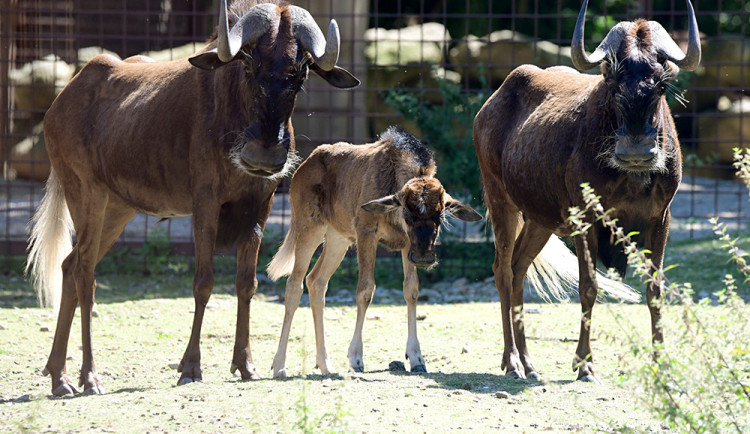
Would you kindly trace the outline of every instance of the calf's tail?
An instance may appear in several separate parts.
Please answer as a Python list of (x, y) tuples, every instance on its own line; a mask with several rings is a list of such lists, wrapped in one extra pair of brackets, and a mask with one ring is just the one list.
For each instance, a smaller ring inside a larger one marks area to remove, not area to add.
[(29, 225), (29, 237), (27, 262), (25, 272), (36, 289), (39, 302), (42, 306), (58, 309), (62, 290), (62, 263), (72, 250), (73, 225), (62, 187), (53, 169), (47, 181), (44, 196)]
[(275, 281), (284, 276), (291, 274), (295, 261), (295, 226), (293, 218), (292, 220), (289, 229), (279, 250), (274, 256), (267, 268), (268, 277)]

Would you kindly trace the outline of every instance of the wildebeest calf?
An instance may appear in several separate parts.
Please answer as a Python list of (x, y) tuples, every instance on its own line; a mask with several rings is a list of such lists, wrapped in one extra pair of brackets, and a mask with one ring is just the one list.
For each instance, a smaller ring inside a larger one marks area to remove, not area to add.
[(406, 354), (413, 372), (427, 372), (416, 333), (416, 304), (419, 290), (416, 267), (431, 267), (436, 263), (435, 242), (442, 222), (447, 214), (464, 221), (479, 221), (482, 217), (474, 209), (450, 196), (435, 177), (436, 167), (431, 151), (411, 134), (392, 127), (375, 143), (365, 145), (339, 144), (319, 146), (295, 173), (290, 186), (292, 220), (285, 241), (267, 269), (272, 280), (290, 274), (286, 285), (285, 314), (279, 346), (273, 364), (273, 377), (286, 377), (285, 363), (287, 343), (292, 319), (303, 291), (303, 279), (315, 250), (325, 240), (321, 256), (306, 280), (314, 319), (317, 351), (316, 366), (325, 374), (332, 372), (325, 345), (323, 326), (324, 299), (329, 279), (338, 267), (349, 247), (356, 242), (359, 276), (356, 296), (357, 316), (355, 330), (348, 353), (351, 370), (363, 373), (362, 344), (362, 330), (366, 312), (375, 291), (373, 272), (378, 242), (390, 249), (401, 251), (404, 271), (403, 289), (408, 311), (408, 336)]

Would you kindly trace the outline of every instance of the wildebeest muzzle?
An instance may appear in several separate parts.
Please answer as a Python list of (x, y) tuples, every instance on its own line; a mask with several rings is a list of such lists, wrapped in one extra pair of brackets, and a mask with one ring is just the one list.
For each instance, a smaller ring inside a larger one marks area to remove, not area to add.
[(290, 131), (282, 124), (274, 134), (262, 134), (257, 124), (253, 123), (242, 132), (242, 142), (238, 147), (236, 154), (239, 161), (235, 161), (243, 170), (252, 175), (264, 177), (272, 176), (284, 170), (287, 161), (291, 139)]

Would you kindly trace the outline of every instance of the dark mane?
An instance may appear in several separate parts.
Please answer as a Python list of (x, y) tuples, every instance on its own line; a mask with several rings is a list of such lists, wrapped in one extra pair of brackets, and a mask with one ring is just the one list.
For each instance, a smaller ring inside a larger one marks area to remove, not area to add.
[(655, 54), (652, 39), (651, 29), (647, 20), (643, 19), (638, 19), (633, 24), (628, 33), (627, 37), (623, 39), (618, 51), (618, 58), (621, 60), (625, 58), (635, 56), (638, 58), (647, 58), (651, 57)]
[(381, 140), (387, 141), (390, 140), (390, 145), (405, 153), (413, 155), (418, 164), (423, 167), (434, 166), (434, 159), (433, 152), (428, 148), (418, 139), (412, 134), (406, 131), (401, 126), (391, 126), (381, 136)]

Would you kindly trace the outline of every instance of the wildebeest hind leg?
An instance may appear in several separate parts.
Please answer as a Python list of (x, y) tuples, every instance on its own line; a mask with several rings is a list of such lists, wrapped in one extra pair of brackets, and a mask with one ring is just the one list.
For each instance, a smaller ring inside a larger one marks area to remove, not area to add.
[(425, 362), (422, 355), (417, 333), (417, 328), (416, 309), (419, 292), (419, 282), (416, 268), (408, 259), (409, 247), (402, 251), (402, 263), (404, 272), (403, 291), (404, 296), (407, 306), (408, 328), (408, 334), (406, 350), (406, 357), (410, 363), (410, 368), (412, 372), (427, 372)]
[(303, 281), (313, 255), (315, 251), (322, 241), (325, 233), (325, 225), (315, 225), (311, 227), (306, 227), (296, 231), (298, 237), (294, 242), (294, 264), (292, 272), (287, 280), (285, 292), (285, 314), (277, 352), (273, 360), (272, 369), (274, 378), (286, 377), (285, 361), (286, 357), (286, 352), (292, 320), (300, 301), (303, 290)]
[(525, 277), (528, 269), (532, 262), (545, 246), (551, 235), (550, 231), (532, 222), (527, 220), (524, 225), (522, 230), (517, 239), (513, 253), (512, 267), (513, 273), (513, 281), (511, 299), (513, 318), (514, 339), (524, 367), (527, 379), (541, 380), (531, 361), (526, 343), (525, 336), (523, 302)]
[(93, 357), (91, 330), (92, 309), (94, 301), (95, 286), (94, 279), (94, 269), (99, 257), (99, 251), (108, 196), (106, 188), (95, 184), (80, 188), (86, 182), (77, 178), (68, 182), (61, 176), (61, 180), (65, 189), (67, 202), (77, 235), (77, 245), (63, 263), (63, 287), (61, 305), (55, 339), (47, 366), (53, 380), (53, 394), (58, 395), (70, 394), (75, 391), (70, 385), (65, 373), (65, 355), (71, 323), (77, 300), (81, 307), (82, 361), (79, 384), (87, 394), (99, 394), (105, 392), (97, 373)]
[(329, 360), (325, 341), (324, 318), (325, 295), (327, 291), (329, 280), (341, 263), (350, 244), (349, 240), (331, 229), (326, 232), (324, 247), (320, 257), (306, 279), (315, 329), (316, 349), (316, 364), (321, 373), (328, 374), (334, 372)]
[(74, 249), (63, 263), (63, 284), (56, 329), (53, 344), (44, 372), (52, 377), (52, 394), (58, 396), (71, 395), (78, 392), (69, 379), (66, 370), (66, 362), (67, 348), (72, 322), (78, 302), (71, 266), (75, 263), (76, 250)]
[(520, 355), (514, 339), (514, 334), (511, 298), (513, 278), (512, 265), (512, 258), (520, 217), (518, 212), (512, 209), (509, 201), (501, 199), (506, 197), (503, 191), (497, 187), (493, 187), (494, 183), (488, 182), (485, 178), (485, 186), (495, 239), (495, 259), (493, 265), (493, 271), (501, 305), (504, 345), (501, 369), (505, 369), (506, 375), (519, 378), (525, 378), (525, 370), (521, 361)]

